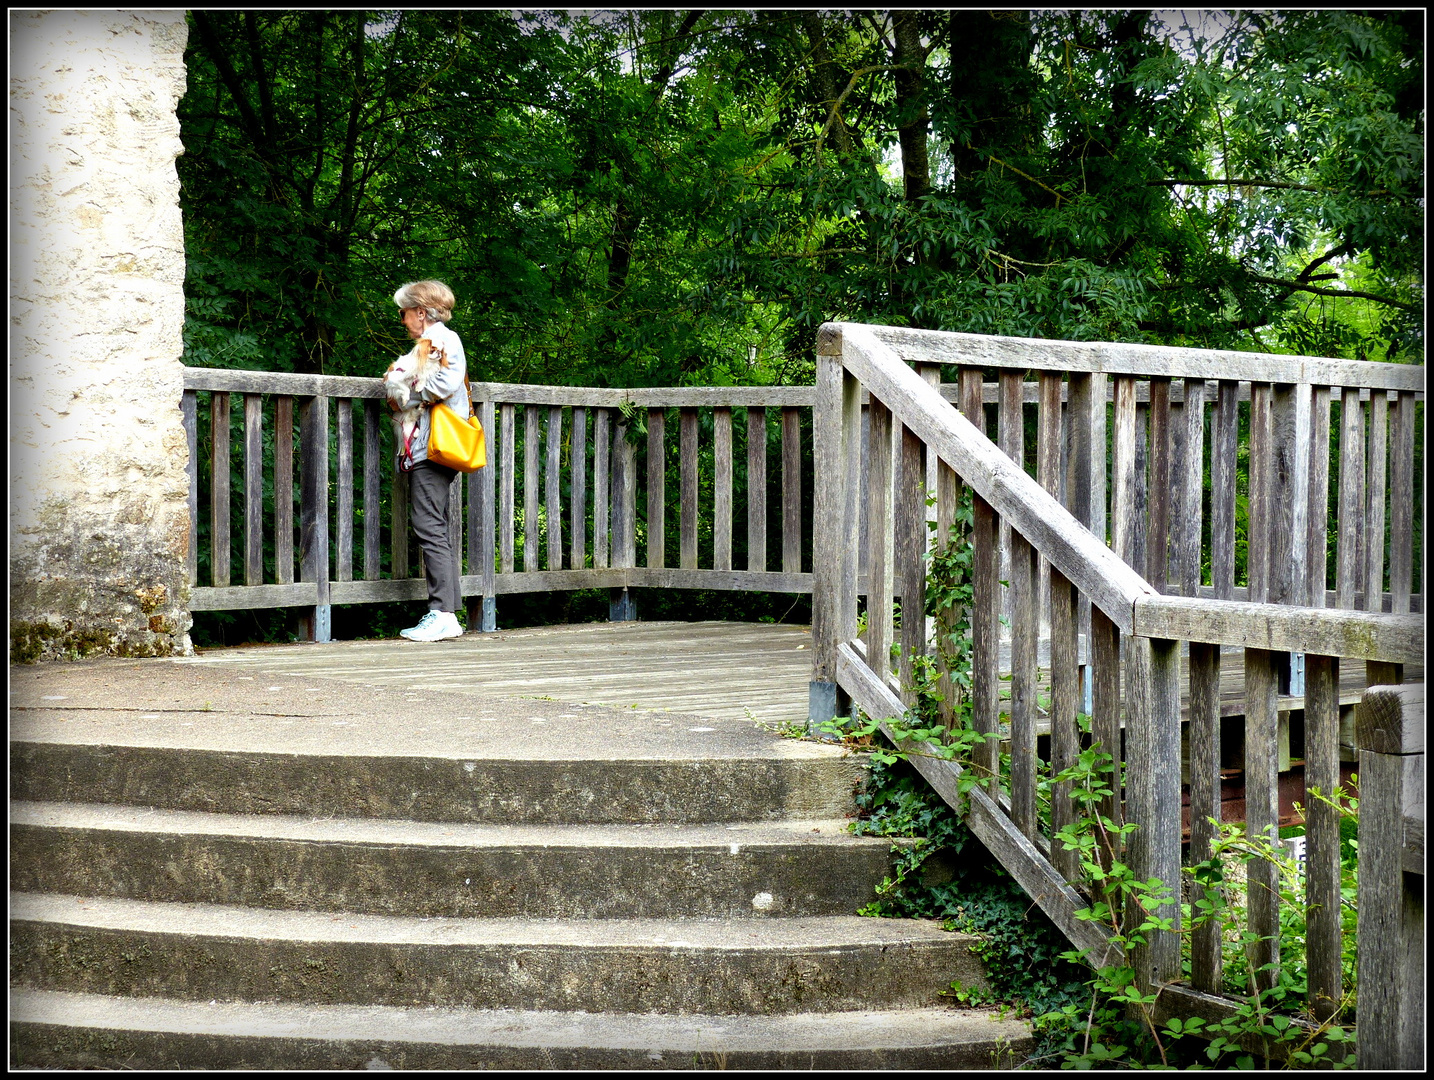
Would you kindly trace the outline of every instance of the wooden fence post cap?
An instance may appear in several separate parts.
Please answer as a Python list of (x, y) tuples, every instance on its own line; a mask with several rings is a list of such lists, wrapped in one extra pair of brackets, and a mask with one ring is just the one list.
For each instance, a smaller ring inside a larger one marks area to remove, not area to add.
[(1411, 685), (1373, 686), (1366, 689), (1357, 708), (1356, 721), (1356, 742), (1359, 749), (1385, 754), (1414, 754), (1423, 752), (1425, 735), (1424, 722), (1424, 684)]

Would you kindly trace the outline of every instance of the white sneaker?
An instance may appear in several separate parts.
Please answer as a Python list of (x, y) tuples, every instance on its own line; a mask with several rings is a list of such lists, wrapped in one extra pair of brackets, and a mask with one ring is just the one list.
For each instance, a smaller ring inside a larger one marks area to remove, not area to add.
[(454, 638), (462, 635), (463, 631), (454, 613), (430, 610), (415, 627), (399, 631), (401, 636), (413, 641), (436, 641)]

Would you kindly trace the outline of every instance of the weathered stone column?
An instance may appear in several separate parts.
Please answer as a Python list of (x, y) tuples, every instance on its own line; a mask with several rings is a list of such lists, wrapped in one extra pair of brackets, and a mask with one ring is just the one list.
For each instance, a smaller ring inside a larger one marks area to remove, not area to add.
[(188, 33), (183, 12), (11, 11), (10, 538), (10, 627), (12, 660), (104, 653), (148, 657), (189, 651), (187, 449), (180, 416), (184, 249), (175, 158), (182, 150), (175, 107), (186, 86), (183, 53)]

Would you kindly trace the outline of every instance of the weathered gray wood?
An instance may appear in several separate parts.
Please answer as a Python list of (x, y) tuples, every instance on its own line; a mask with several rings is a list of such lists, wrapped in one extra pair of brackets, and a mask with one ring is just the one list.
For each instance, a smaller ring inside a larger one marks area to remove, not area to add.
[(783, 407), (781, 419), (782, 481), (782, 571), (788, 573), (796, 573), (802, 570), (802, 492), (800, 412), (797, 408)]
[(615, 428), (612, 451), (612, 527), (611, 531), (612, 551), (612, 566), (633, 568), (636, 560), (636, 447), (629, 438), (626, 423), (618, 422)]
[(311, 607), (317, 604), (318, 585), (313, 582), (251, 586), (211, 587), (198, 586), (192, 589), (189, 607), (191, 611), (243, 610), (288, 607)]
[[(263, 584), (263, 399), (260, 395), (246, 394), (244, 398), (245, 551), (244, 558), (244, 585), (249, 586)], [(349, 488), (351, 502), (352, 479), (350, 475)]]
[[(370, 581), (330, 582), (330, 603), (343, 604), (397, 602), (416, 600), (426, 600), (428, 594), (426, 579), (422, 576)], [(470, 591), (463, 591), (463, 595), (468, 595)]]
[[(1039, 390), (1037, 423), (1036, 472), (1038, 483), (1059, 503), (1062, 499), (1062, 411), (1061, 398), (1063, 383), (1059, 373), (1041, 372), (1038, 381)], [(1037, 561), (1037, 598), (1043, 624), (1049, 625), (1050, 619), (1049, 579), (1050, 569), (1048, 560), (1038, 554)]]
[[(1024, 468), (1023, 380), (1025, 371), (1004, 370), (998, 375), (1001, 394), (997, 417), (997, 442), (1002, 452), (1018, 466)], [(1007, 582), (1011, 579), (1011, 551), (1010, 524), (1003, 515), (1000, 526), (1000, 579)], [(1005, 585), (1002, 589), (1002, 613), (1009, 619), (1011, 612), (1010, 587)]]
[[(1075, 720), (1080, 708), (1081, 687), (1078, 650), (1076, 597), (1072, 585), (1057, 569), (1050, 570), (1050, 697), (1049, 720), (1051, 735), (1051, 770), (1056, 775), (1076, 765), (1080, 747), (1080, 734)], [(1052, 793), (1051, 826), (1053, 836), (1076, 821), (1076, 810), (1070, 795), (1070, 781), (1062, 781), (1054, 785)], [(1078, 855), (1052, 840), (1052, 862), (1067, 880), (1075, 880), (1081, 872)]]
[(698, 560), (698, 502), (699, 480), (698, 445), (698, 414), (696, 409), (685, 408), (679, 411), (680, 430), (680, 565), (687, 569), (696, 569)]
[(973, 494), (972, 563), (972, 721), (974, 730), (988, 738), (973, 751), (974, 766), (993, 795), (999, 790), (999, 743), (994, 737), (999, 731), (999, 626), (1000, 604), (999, 565), (999, 523), (994, 509), (978, 494)]
[(502, 401), (500, 408), (499, 433), (499, 467), (500, 471), (498, 516), (500, 572), (511, 573), (515, 568), (515, 523), (516, 513), (515, 496), (516, 438), (515, 405)]
[[(1220, 648), (1214, 645), (1191, 641), (1189, 649), (1189, 730), (1190, 862), (1194, 864), (1210, 859), (1221, 821), (1220, 672)], [(1196, 989), (1216, 993), (1223, 989), (1221, 942), (1224, 919), (1213, 917), (1206, 922), (1191, 928), (1191, 980)]]
[(747, 410), (747, 545), (749, 570), (761, 572), (767, 569), (767, 428), (766, 409), (761, 406), (749, 406)]
[(1014, 824), (1026, 837), (1034, 839), (1038, 828), (1036, 813), (1036, 660), (1039, 612), (1035, 587), (1036, 581), (1035, 551), (1021, 535), (1013, 530), (1010, 539), (1010, 607), (1012, 672), (1010, 698), (1011, 813)]
[(1310, 465), (1308, 473), (1308, 486), (1305, 551), (1308, 570), (1304, 603), (1314, 607), (1325, 606), (1326, 579), (1328, 564), (1328, 547), (1327, 538), (1329, 499), (1330, 398), (1330, 389), (1324, 385), (1311, 388), (1310, 403)]
[(760, 572), (740, 570), (690, 569), (670, 568), (654, 569), (638, 567), (629, 572), (628, 581), (633, 587), (701, 589), (720, 591), (759, 591), (801, 594), (812, 593), (814, 576), (810, 573), (792, 574), (772, 571)]
[[(631, 574), (646, 572), (640, 569), (615, 567), (615, 568), (551, 571), (518, 572), (496, 575), (494, 582), (495, 595), (502, 596), (538, 592), (609, 588), (620, 589), (629, 586)], [(477, 592), (481, 587), (480, 579), (464, 577), (463, 584), (464, 592)]]
[(845, 337), (847, 366), (892, 408), (893, 414), (952, 465), (1015, 528), (1122, 627), (1129, 627), (1130, 604), (1136, 596), (1153, 593), (1142, 578), (1079, 525), (1065, 509), (1004, 454), (979, 437), (968, 421), (935, 391), (862, 329), (848, 327)]
[(709, 408), (718, 406), (735, 407), (812, 407), (815, 387), (806, 386), (657, 387), (649, 388), (608, 388), (496, 383), (472, 383), (474, 400), (486, 395), (521, 405), (558, 406), (617, 409), (624, 405), (641, 409), (656, 408)]
[(1135, 564), (1136, 508), (1136, 406), (1134, 377), (1118, 376), (1114, 379), (1115, 389), (1114, 416), (1114, 435), (1112, 464), (1111, 548), (1122, 561), (1131, 566)]
[(732, 495), (733, 483), (732, 416), (730, 407), (720, 406), (713, 409), (714, 437), (714, 497), (713, 520), (713, 569), (730, 570), (732, 566)]
[(1342, 997), (1341, 973), (1340, 860), (1339, 812), (1328, 802), (1340, 782), (1338, 658), (1309, 653), (1305, 657), (1305, 836), (1307, 1000), (1316, 1017), (1323, 1020), (1334, 1014)]
[[(1168, 984), (1162, 988), (1150, 1012), (1151, 1023), (1161, 1028), (1171, 1018), (1178, 1017), (1183, 1020), (1198, 1017), (1212, 1024), (1247, 1016), (1248, 1002), (1208, 993), (1176, 984)], [(1291, 1016), (1288, 1030), (1301, 1033), (1303, 1039), (1270, 1039), (1261, 1034), (1245, 1032), (1241, 1023), (1234, 1025), (1242, 1031), (1230, 1040), (1249, 1052), (1260, 1062), (1267, 1053), (1271, 1061), (1286, 1061), (1290, 1049), (1320, 1042), (1321, 1027), (1300, 1016)], [(1342, 1044), (1334, 1043), (1330, 1059), (1343, 1061), (1347, 1052), (1340, 1049)]]
[(338, 399), (336, 403), (337, 455), (338, 472), (335, 495), (335, 520), (336, 543), (334, 578), (340, 581), (353, 580), (354, 516), (354, 441), (352, 399)]
[(276, 394), (297, 397), (319, 396), (382, 399), (385, 395), (381, 378), (312, 375), (232, 369), (186, 367), (182, 369), (185, 389), (208, 390), (237, 393)]
[[(958, 721), (957, 705), (964, 692), (953, 680), (950, 651), (946, 644), (950, 641), (961, 613), (955, 605), (938, 608), (935, 631), (940, 634), (943, 646), (937, 653), (938, 687), (941, 699), (938, 705), (938, 714), (947, 731), (954, 729)], [(943, 554), (951, 544), (963, 542), (958, 536), (955, 520), (959, 495), (959, 481), (953, 469), (937, 458), (937, 530), (935, 542)]]
[(1159, 592), (1169, 591), (1169, 550), (1173, 503), (1176, 491), (1173, 470), (1174, 434), (1172, 424), (1169, 377), (1157, 376), (1150, 379), (1148, 474), (1148, 515), (1145, 576)]
[(594, 468), (593, 491), (593, 568), (598, 569), (608, 568), (610, 561), (609, 522), (610, 510), (610, 434), (611, 414), (609, 409), (599, 408), (594, 411)]
[[(1245, 818), (1248, 835), (1265, 837), (1271, 844), (1278, 845), (1278, 753), (1277, 674), (1274, 654), (1265, 650), (1247, 648), (1244, 653), (1245, 679)], [(1278, 867), (1267, 860), (1257, 858), (1247, 863), (1247, 925), (1250, 933), (1262, 939), (1246, 946), (1247, 965), (1255, 985), (1267, 989), (1275, 984), (1275, 973), (1264, 968), (1280, 961)]]
[(1346, 609), (1326, 609), (1195, 598), (1189, 597), (1141, 597), (1133, 604), (1133, 632), (1145, 636), (1161, 636), (1282, 652), (1306, 652), (1396, 663), (1420, 661), (1424, 645), (1423, 619), (1413, 615), (1399, 616)]
[(1308, 461), (1308, 389), (1279, 383), (1272, 387), (1270, 410), (1271, 442), (1269, 488), (1272, 505), (1270, 520), (1268, 568), (1270, 601), (1282, 604), (1303, 604), (1305, 565), (1303, 558), (1306, 529), (1305, 523)]
[(400, 579), (409, 577), (410, 564), (409, 549), (409, 474), (402, 471), (394, 464), (390, 482), (391, 531), (390, 535), (391, 577)]
[[(1122, 801), (1123, 781), (1122, 771), (1121, 706), (1120, 628), (1098, 607), (1092, 604), (1089, 649), (1092, 683), (1091, 739), (1114, 758), (1114, 767), (1110, 780), (1112, 794), (1096, 803), (1097, 812), (1119, 827), (1123, 821)], [(1120, 850), (1106, 850), (1101, 852), (1103, 864), (1108, 866), (1111, 856), (1120, 858)]]
[(559, 570), (563, 568), (563, 551), (561, 493), (562, 412), (561, 407), (553, 406), (549, 408), (545, 436), (546, 455), (545, 476), (545, 494), (547, 541), (547, 570)]
[[(813, 449), (815, 462), (820, 465), (814, 480), (812, 639), (813, 643), (813, 684), (836, 684), (838, 646), (855, 636), (844, 633), (845, 613), (842, 609), (844, 553), (847, 525), (842, 519), (845, 502), (842, 486), (851, 481), (844, 469), (847, 458), (844, 443), (845, 376), (840, 342), (820, 341), (817, 362), (817, 397), (813, 409)], [(784, 451), (784, 511), (787, 503), (787, 425), (784, 411), (783, 437)], [(791, 571), (786, 555), (787, 545), (784, 534), (784, 570)], [(822, 345), (838, 350), (835, 355), (823, 354)], [(830, 719), (813, 716), (813, 720)]]
[(892, 499), (892, 421), (890, 411), (878, 400), (872, 398), (869, 409), (869, 468), (867, 489), (868, 551), (867, 572), (867, 661), (884, 681), (890, 670), (890, 651), (892, 640), (892, 596), (893, 536), (886, 524), (891, 513)]
[(1425, 716), (1425, 689), (1423, 684), (1391, 686), (1371, 686), (1365, 691), (1358, 708), (1356, 718), (1356, 743), (1359, 749), (1381, 754), (1424, 754), (1426, 741)]
[(1184, 448), (1181, 473), (1175, 482), (1179, 489), (1179, 519), (1174, 523), (1175, 581), (1181, 595), (1196, 596), (1201, 580), (1201, 546), (1203, 507), (1204, 413), (1204, 382), (1197, 380), (1185, 380), (1183, 409), (1184, 429)]
[[(324, 397), (304, 399), (300, 407), (300, 486), (301, 490), (300, 557), (303, 580), (317, 582), (316, 609), (329, 605), (330, 566), (328, 497), (329, 479), (329, 399)], [(327, 636), (323, 629), (323, 620), (316, 614), (314, 640), (325, 640)]]
[[(478, 414), (488, 439), (488, 464), (478, 472), (478, 509), (476, 521), (472, 526), (477, 537), (476, 559), (470, 545), (470, 571), (476, 566), (480, 583), (478, 593), (487, 601), (495, 596), (496, 556), (496, 515), (497, 469), (492, 437), (497, 429), (495, 423), (496, 402), (485, 398), (478, 404)], [(485, 604), (481, 628), (484, 632), (496, 630), (496, 623), (488, 625), (496, 617), (491, 604)]]
[(1128, 820), (1140, 826), (1131, 834), (1127, 847), (1127, 860), (1139, 881), (1161, 880), (1169, 891), (1170, 901), (1151, 913), (1172, 919), (1173, 928), (1148, 930), (1144, 944), (1133, 949), (1132, 961), (1138, 980), (1147, 990), (1180, 977), (1181, 870), (1180, 771), (1181, 725), (1179, 675), (1179, 642), (1167, 639), (1136, 637), (1129, 640), (1126, 777)]
[[(1124, 343), (1062, 341), (959, 333), (873, 325), (867, 329), (905, 360), (1005, 368), (1091, 372), (1139, 376), (1161, 376), (1294, 383), (1303, 382), (1423, 391), (1423, 372), (1406, 365)], [(856, 324), (826, 324), (845, 331)]]
[(1364, 577), (1366, 598), (1383, 594), (1386, 513), (1385, 498), (1389, 412), (1387, 395), (1377, 392), (1370, 401), (1366, 463), (1366, 498), (1364, 514)]
[(1252, 387), (1249, 428), (1249, 489), (1246, 567), (1250, 601), (1260, 603), (1272, 601), (1270, 574), (1270, 551), (1274, 536), (1272, 529), (1275, 504), (1272, 488), (1273, 454), (1272, 386), (1256, 382)]
[(524, 435), (523, 569), (528, 572), (540, 569), (539, 553), (540, 541), (539, 513), (540, 497), (539, 492), (540, 484), (541, 438), (539, 408), (530, 405), (524, 408)]
[(1397, 397), (1391, 422), (1390, 465), (1390, 543), (1389, 574), (1393, 613), (1407, 613), (1410, 609), (1410, 596), (1412, 587), (1414, 475), (1415, 395), (1411, 392), (1402, 392)]
[(647, 566), (655, 568), (665, 566), (665, 409), (652, 408), (647, 412)]
[(211, 579), (214, 587), (227, 587), (230, 580), (231, 543), (230, 492), (230, 394), (216, 391), (211, 395), (211, 529), (210, 533), (211, 555)]
[(364, 579), (373, 580), (381, 577), (381, 518), (380, 503), (381, 481), (381, 426), (380, 403), (371, 399), (363, 402), (364, 427), (363, 432), (363, 509)]
[(587, 440), (586, 407), (578, 406), (572, 409), (572, 441), (570, 457), (571, 539), (569, 565), (575, 569), (582, 569), (587, 565), (586, 552), (586, 514)]
[(277, 584), (289, 584), (295, 581), (294, 538), (294, 482), (293, 439), (294, 425), (293, 408), (294, 398), (280, 395), (275, 401), (275, 548), (276, 580)]
[(900, 650), (898, 660), (898, 674), (903, 697), (909, 707), (915, 704), (916, 692), (914, 682), (915, 658), (926, 654), (925, 584), (926, 580), (925, 542), (926, 538), (925, 473), (924, 447), (919, 437), (907, 427), (893, 423), (900, 434), (900, 467), (893, 506), (894, 586), (901, 598)]
[(465, 485), (465, 474), (456, 473), (448, 483), (447, 532), (448, 547), (454, 575), (461, 575), (463, 570), (463, 493)]
[(1212, 439), (1210, 463), (1212, 518), (1211, 559), (1211, 582), (1217, 597), (1227, 600), (1233, 598), (1235, 558), (1235, 512), (1239, 407), (1236, 398), (1237, 383), (1223, 379), (1219, 385), (1212, 418)]
[(1354, 608), (1356, 591), (1363, 583), (1359, 553), (1359, 541), (1363, 526), (1364, 488), (1364, 428), (1362, 411), (1357, 399), (1357, 391), (1346, 387), (1341, 400), (1336, 589), (1336, 607)]
[(198, 579), (198, 453), (197, 417), (198, 413), (197, 392), (185, 389), (181, 398), (181, 421), (185, 433), (187, 453), (186, 470), (188, 489), (188, 537), (186, 556), (188, 584), (196, 587)]

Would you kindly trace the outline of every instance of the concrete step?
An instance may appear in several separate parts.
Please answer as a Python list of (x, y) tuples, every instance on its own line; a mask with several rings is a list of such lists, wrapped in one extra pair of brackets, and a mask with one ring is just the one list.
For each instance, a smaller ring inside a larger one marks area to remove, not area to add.
[[(699, 823), (845, 817), (853, 812), (852, 791), (861, 774), (860, 760), (833, 747), (795, 740), (717, 741), (709, 748), (683, 744), (664, 757), (661, 745), (648, 751), (656, 756), (610, 756), (624, 746), (590, 757), (573, 757), (575, 748), (523, 744), (531, 754), (484, 755), (485, 747), (409, 745), (406, 752), (333, 752), (333, 731), (317, 746), (309, 739), (247, 738), (244, 731), (229, 731), (225, 749), (205, 745), (214, 735), (206, 730), (172, 743), (73, 742), (67, 738), (112, 717), (84, 712), (63, 717), (71, 725), (60, 733), (47, 732), (45, 722), (28, 716), (11, 744), (11, 796), (37, 802), (100, 802), (238, 814), (298, 814), (506, 824)], [(139, 723), (128, 739), (168, 735), (154, 729), (184, 722), (168, 716)], [(689, 741), (705, 732), (683, 732)]]
[(984, 972), (970, 951), (974, 937), (944, 931), (938, 922), (840, 916), (731, 920), (426, 918), (265, 910), (212, 904), (180, 904), (66, 895), (11, 893), (11, 984), (30, 989), (211, 1001), (273, 1001), (628, 1013), (643, 1012), (752, 1015), (929, 1007), (954, 978), (971, 987), (986, 987)]
[(11, 889), (23, 891), (300, 910), (437, 917), (644, 918), (802, 916), (852, 913), (869, 900), (894, 863), (889, 839), (851, 837), (842, 820), (729, 823), (724, 825), (483, 825), (346, 818), (216, 814), (95, 804), (13, 802), (11, 806)]
[(1030, 1049), (1028, 1025), (986, 1010), (935, 1008), (766, 1016), (620, 1014), (309, 1004), (304, 1005), (201, 1002), (20, 990), (11, 995), (11, 1068), (100, 1068), (122, 1060), (128, 1068), (274, 1069), (973, 1069), (1014, 1067)]

